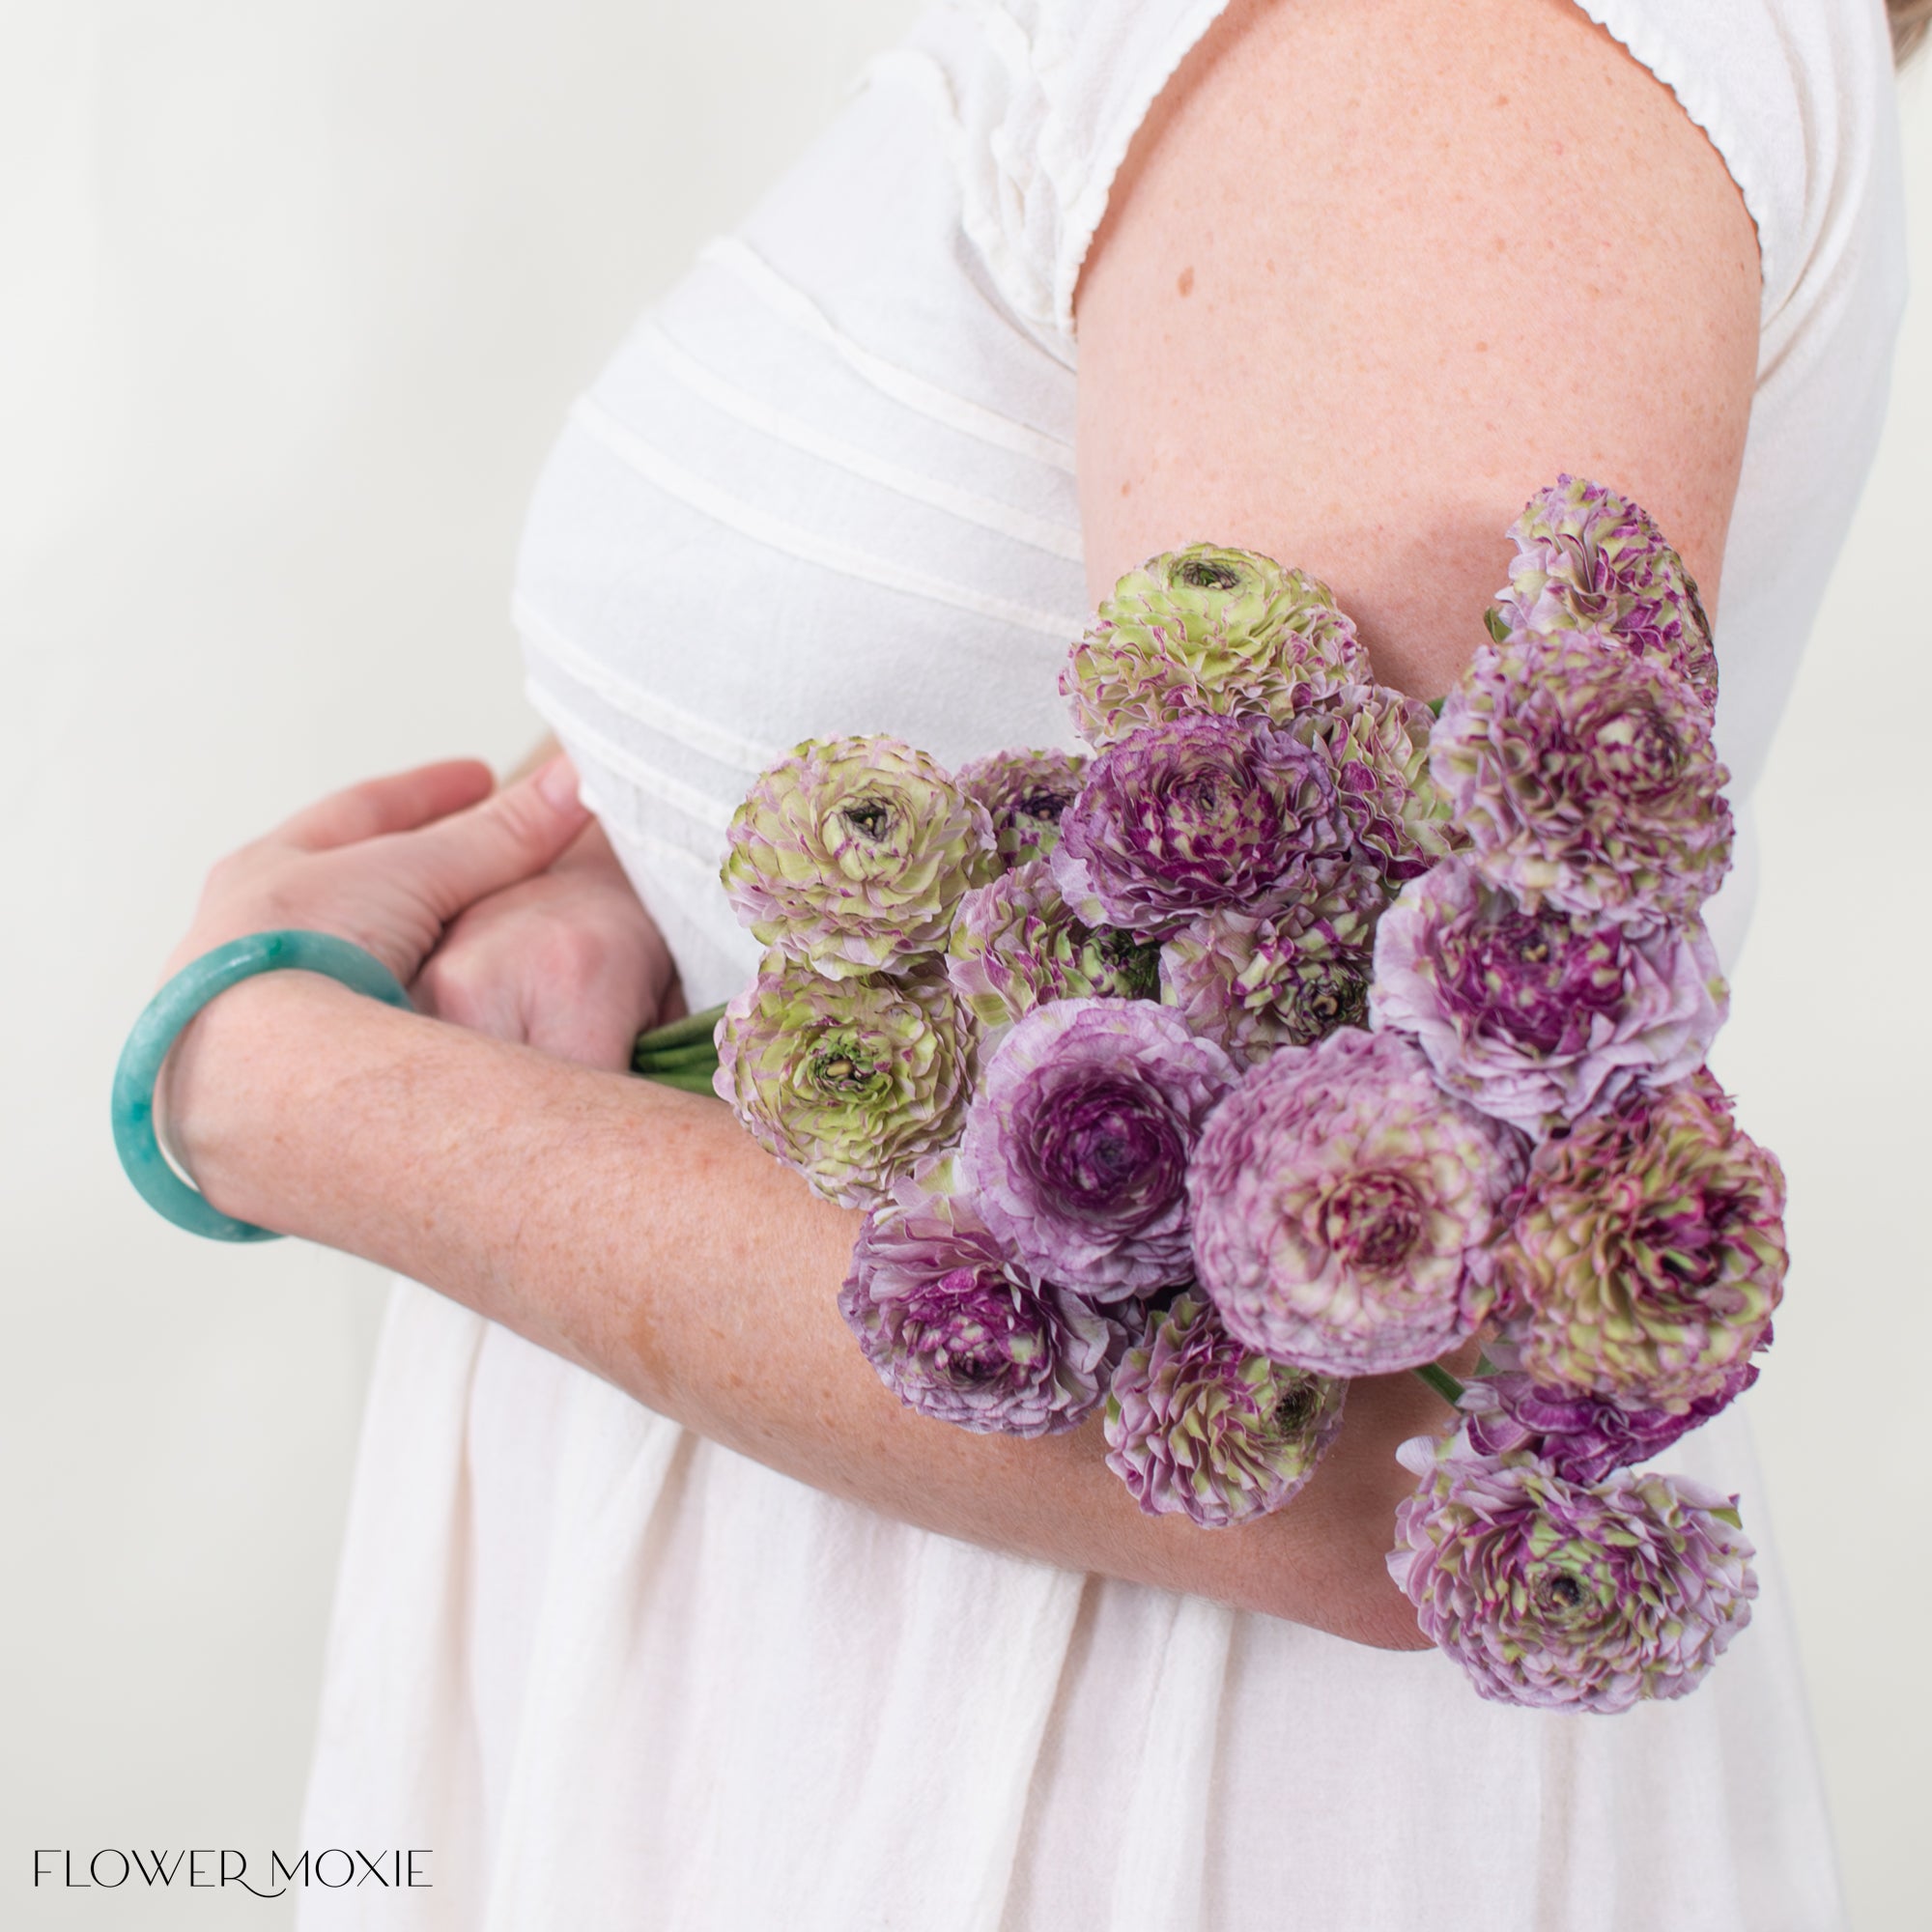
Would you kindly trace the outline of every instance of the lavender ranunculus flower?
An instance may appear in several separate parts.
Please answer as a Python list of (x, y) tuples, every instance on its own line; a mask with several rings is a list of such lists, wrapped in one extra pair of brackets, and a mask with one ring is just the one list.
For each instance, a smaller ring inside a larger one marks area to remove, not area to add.
[(1183, 1513), (1204, 1528), (1231, 1526), (1282, 1508), (1303, 1488), (1340, 1431), (1347, 1382), (1314, 1376), (1245, 1349), (1227, 1334), (1210, 1302), (1184, 1293), (1168, 1309), (1151, 1312), (1146, 1334), (1116, 1369), (1104, 1412), (1109, 1463), (1148, 1514)]
[(1211, 1120), (1188, 1174), (1198, 1278), (1232, 1333), (1250, 1347), (1317, 1373), (1345, 1377), (1387, 1372), (1435, 1360), (1474, 1329), (1492, 1300), (1478, 1263), (1523, 1166), (1520, 1141), (1508, 1127), (1442, 1094), (1417, 1047), (1398, 1035), (1345, 1030), (1307, 1049), (1284, 1048), (1249, 1073)]
[(891, 1202), (872, 1210), (864, 1222), (839, 1296), (839, 1309), (879, 1377), (909, 1408), (972, 1431), (1033, 1437), (1074, 1428), (1098, 1406), (1128, 1337), (1125, 1325), (1064, 1289), (1042, 1281), (1008, 1253), (964, 1201), (901, 1181)]
[(1155, 557), (1119, 581), (1085, 637), (1073, 646), (1060, 682), (1081, 738), (1102, 751), (1137, 729), (1196, 714), (1241, 715), (1285, 721), (1308, 703), (1326, 701), (1342, 685), (1370, 678), (1367, 653), (1324, 584), (1258, 554), (1200, 544)]
[(1371, 684), (1344, 686), (1321, 707), (1301, 712), (1288, 727), (1295, 738), (1324, 746), (1340, 795), (1342, 810), (1358, 852), (1378, 867), (1393, 886), (1423, 872), (1461, 842), (1449, 816), (1449, 804), (1430, 774), (1429, 750), (1435, 718), (1427, 704), (1385, 687)]
[(1045, 861), (1036, 858), (962, 896), (951, 935), (948, 969), (952, 984), (986, 1029), (1001, 1028), (1048, 1002), (1080, 997), (1154, 998), (1159, 986), (1160, 955), (1156, 947), (1137, 936), (1108, 927), (1089, 927), (1065, 906)]
[(1041, 1007), (1020, 1020), (989, 1058), (981, 1092), (969, 1109), (960, 1154), (970, 1188), (985, 1222), (1037, 1274), (1106, 1302), (1184, 1281), (1191, 1271), (1185, 1179), (1187, 1164), (1208, 1117), (1233, 1084), (1236, 1069), (1221, 1047), (1191, 1036), (1177, 1015), (1150, 1002), (1078, 998)]
[(1496, 629), (1548, 636), (1560, 631), (1587, 629), (1605, 633), (1634, 654), (1662, 662), (1714, 703), (1719, 683), (1710, 627), (1694, 581), (1648, 513), (1605, 486), (1561, 474), (1555, 485), (1533, 497), (1509, 534), (1518, 549), (1509, 585), (1497, 596)]
[(1262, 915), (1322, 893), (1350, 865), (1353, 849), (1326, 749), (1254, 722), (1199, 715), (1138, 731), (1096, 759), (1079, 797), (1065, 815), (1051, 865), (1066, 901), (1085, 921), (1162, 936), (1199, 913), (1225, 906)]
[(757, 780), (732, 818), (722, 879), (734, 912), (761, 943), (832, 978), (900, 969), (920, 956), (943, 952), (954, 908), (965, 890), (997, 875), (1000, 866), (988, 812), (925, 753), (888, 736), (808, 741)]
[(1460, 1435), (1446, 1442), (1415, 1437), (1398, 1455), (1421, 1480), (1417, 1494), (1399, 1505), (1389, 1573), (1416, 1606), (1421, 1632), (1461, 1664), (1481, 1695), (1493, 1701), (1555, 1710), (1617, 1714), (1643, 1700), (1675, 1698), (1690, 1692), (1747, 1621), (1757, 1585), (1733, 1498), (1685, 1479), (1634, 1471), (1589, 1487), (1566, 1481), (1535, 1457), (1476, 1457)]
[(1054, 749), (1003, 751), (967, 763), (956, 773), (958, 785), (988, 811), (1002, 863), (1009, 869), (1046, 855), (1058, 841), (1060, 818), (1080, 788), (1087, 760), (1082, 754)]
[(1599, 1483), (1617, 1468), (1648, 1461), (1715, 1415), (1756, 1380), (1759, 1370), (1750, 1362), (1734, 1366), (1718, 1390), (1676, 1410), (1631, 1406), (1612, 1397), (1569, 1394), (1537, 1386), (1529, 1377), (1519, 1373), (1485, 1376), (1466, 1383), (1462, 1402), (1469, 1446), (1480, 1456), (1503, 1456), (1519, 1452), (1541, 1459), (1568, 1483)]
[(1159, 953), (1162, 1000), (1180, 1013), (1192, 1031), (1216, 1040), (1240, 1062), (1257, 1065), (1281, 1045), (1308, 1046), (1343, 1026), (1365, 1025), (1375, 923), (1385, 902), (1379, 873), (1360, 867), (1325, 900), (1293, 906), (1269, 919), (1225, 910), (1199, 918), (1164, 942)]
[(1568, 1135), (1537, 1147), (1513, 1222), (1492, 1256), (1508, 1341), (1520, 1349), (1520, 1367), (1539, 1386), (1568, 1394), (1608, 1396), (1637, 1406), (1675, 1408), (1718, 1393), (1766, 1340), (1786, 1271), (1782, 1175), (1775, 1158), (1739, 1130), (1717, 1083), (1701, 1074), (1660, 1093), (1635, 1088), (1607, 1112), (1579, 1122)]
[(897, 978), (878, 974), (837, 980), (770, 954), (755, 980), (729, 1003), (720, 1028), (715, 1090), (762, 1147), (802, 1174), (819, 1195), (853, 1208), (872, 1205), (922, 1157), (951, 1144), (959, 1130), (973, 1076), (974, 1043), (971, 1019), (943, 974), (929, 968)]
[(1718, 888), (1730, 863), (1732, 818), (1721, 793), (1729, 775), (1713, 751), (1710, 712), (1690, 687), (1655, 661), (1632, 657), (1600, 633), (1575, 632), (1545, 639), (1517, 637), (1505, 648), (1484, 646), (1445, 703), (1432, 741), (1431, 768), (1467, 839), (1469, 860), (1486, 878), (1532, 908), (1543, 901), (1584, 917), (1651, 923), (1687, 919)]
[(1449, 861), (1410, 883), (1378, 923), (1371, 1005), (1375, 1026), (1414, 1036), (1445, 1090), (1532, 1134), (1552, 1130), (1613, 1099), (1634, 1083), (1662, 1086), (1683, 1078), (1702, 1064), (1727, 1008), (1727, 988), (1701, 919), (1680, 927), (1605, 924), (1573, 918), (1550, 906), (1523, 913), (1510, 896), (1486, 886), (1471, 867)]

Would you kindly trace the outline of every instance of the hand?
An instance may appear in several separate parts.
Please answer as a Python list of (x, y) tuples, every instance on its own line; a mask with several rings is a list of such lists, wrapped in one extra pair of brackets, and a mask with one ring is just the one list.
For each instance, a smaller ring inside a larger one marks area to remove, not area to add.
[(328, 796), (217, 864), (209, 876), (192, 926), (168, 965), (171, 972), (217, 945), (252, 932), (287, 926), (324, 931), (354, 941), (380, 958), (406, 984), (414, 979), (448, 924), (473, 903), (545, 871), (583, 830), (588, 814), (577, 798), (577, 774), (561, 756), (529, 778), (497, 792), (490, 768), (475, 760), (448, 761), (368, 781)]
[(423, 966), (411, 989), (418, 1009), (473, 1031), (531, 1045), (569, 1060), (610, 1070), (627, 1070), (638, 1033), (675, 1014), (674, 968), (661, 935), (633, 890), (601, 828), (592, 822), (549, 870), (477, 900), (455, 920)]

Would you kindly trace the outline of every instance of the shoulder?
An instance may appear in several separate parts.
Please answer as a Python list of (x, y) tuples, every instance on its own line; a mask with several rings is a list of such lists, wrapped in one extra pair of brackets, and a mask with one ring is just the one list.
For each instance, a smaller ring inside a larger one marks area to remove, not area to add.
[(1759, 252), (1750, 213), (1724, 160), (1656, 75), (1569, 0), (1390, 0), (1328, 9), (1236, 0), (1194, 48), (1145, 119), (1123, 161), (1076, 289), (1083, 521), (1096, 582), (1167, 544), (1208, 535), (1266, 551), (1322, 575), (1362, 623), (1383, 676), (1427, 691), (1452, 680), (1507, 554), (1502, 535), (1528, 495), (1561, 470), (1601, 477), (1651, 508), (1714, 592), (1755, 380), (1760, 299)]

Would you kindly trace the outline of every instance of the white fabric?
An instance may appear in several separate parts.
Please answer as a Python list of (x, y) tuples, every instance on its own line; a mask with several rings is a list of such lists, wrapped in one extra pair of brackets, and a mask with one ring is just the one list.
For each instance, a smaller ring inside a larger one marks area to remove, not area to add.
[[(1736, 1411), (1681, 1446), (1669, 1464), (1744, 1492), (1766, 1583), (1754, 1625), (1697, 1696), (1601, 1722), (1486, 1706), (1440, 1657), (1375, 1653), (1288, 1625), (959, 1546), (824, 1496), (681, 1431), (592, 1378), (418, 1287), (399, 1283), (378, 1366), (339, 1592), (304, 1842), (433, 1847), (431, 1891), (304, 1896), (306, 1926), (794, 1928), (800, 1932), (1317, 1926), (1346, 1932), (1548, 1927), (1568, 1932), (1809, 1932), (1840, 1923), (1832, 1860), (1762, 1491)], [(952, 761), (1007, 744), (1066, 741), (1054, 675), (1085, 609), (1073, 485), (1072, 284), (1132, 129), (1217, 4), (1015, 4), (935, 10), (739, 232), (717, 242), (625, 344), (563, 431), (531, 508), (517, 589), (533, 701), (558, 730), (700, 1005), (733, 991), (755, 958), (715, 884), (728, 810), (772, 753), (803, 736), (890, 729)], [(1893, 111), (1880, 7), (1868, 0), (1584, 0), (1713, 136), (1758, 224), (1766, 271), (1760, 376), (1726, 563), (1720, 727), (1742, 794), (1753, 781), (1874, 446), (1904, 284)]]

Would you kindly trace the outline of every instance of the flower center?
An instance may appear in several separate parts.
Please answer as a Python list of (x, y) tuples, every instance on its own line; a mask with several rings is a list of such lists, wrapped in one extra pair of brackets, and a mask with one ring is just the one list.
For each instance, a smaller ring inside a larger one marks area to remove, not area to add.
[(1361, 1026), (1366, 1018), (1368, 984), (1367, 977), (1358, 969), (1339, 961), (1327, 961), (1301, 966), (1293, 994), (1293, 1015), (1301, 1022), (1294, 1030), (1298, 1043), (1311, 1043), (1343, 1026)]
[(1593, 1013), (1616, 1011), (1625, 998), (1622, 949), (1614, 931), (1577, 931), (1563, 915), (1548, 910), (1535, 916), (1513, 909), (1495, 919), (1459, 921), (1444, 931), (1438, 943), (1448, 1002), (1477, 1032), (1498, 1031), (1538, 1052), (1550, 1053), (1567, 1044), (1573, 1032), (1585, 1037)]
[(1014, 822), (1057, 826), (1071, 798), (1071, 793), (1038, 788), (1026, 793), (1012, 803), (1010, 810)]
[(1676, 784), (1685, 763), (1685, 750), (1673, 726), (1652, 707), (1642, 705), (1607, 718), (1594, 732), (1595, 755), (1605, 777), (1620, 793), (1638, 799), (1657, 796)]
[(1616, 583), (1606, 556), (1579, 533), (1562, 532), (1555, 540), (1570, 558), (1574, 575), (1569, 603), (1583, 616), (1601, 616), (1607, 611)]
[(1274, 1403), (1265, 1419), (1264, 1434), (1276, 1441), (1291, 1440), (1304, 1434), (1321, 1404), (1320, 1385), (1310, 1377), (1294, 1376), (1278, 1381)]
[(954, 1385), (977, 1385), (1013, 1375), (1039, 1354), (1042, 1341), (1040, 1317), (1036, 1306), (1021, 1305), (1005, 1281), (997, 1275), (961, 1267), (951, 1269), (910, 1301), (901, 1332), (910, 1354), (925, 1360)]
[(1345, 1177), (1328, 1196), (1323, 1220), (1323, 1237), (1331, 1252), (1350, 1267), (1373, 1273), (1390, 1273), (1408, 1258), (1422, 1238), (1426, 1217), (1424, 1207), (1411, 1181), (1403, 1174), (1372, 1170)]
[(845, 1098), (865, 1091), (878, 1078), (879, 1066), (854, 1036), (842, 1030), (821, 1037), (807, 1058), (807, 1078), (821, 1094)]
[(1181, 781), (1173, 786), (1170, 794), (1171, 802), (1179, 812), (1198, 820), (1211, 822), (1217, 819), (1222, 810), (1222, 784), (1218, 774), (1208, 773)]
[(894, 815), (891, 806), (884, 800), (873, 798), (861, 798), (841, 807), (839, 815), (844, 824), (854, 833), (870, 843), (880, 843), (887, 838), (894, 824)]
[(1151, 1000), (1159, 996), (1159, 945), (1139, 942), (1132, 934), (1116, 928), (1099, 928), (1094, 933), (1094, 948), (1111, 981), (1122, 997)]
[(1187, 1152), (1178, 1124), (1159, 1097), (1136, 1083), (1102, 1078), (1062, 1083), (1039, 1094), (1021, 1125), (1024, 1156), (1043, 1193), (1060, 1208), (1076, 1218), (1112, 1227), (1130, 1225), (1160, 1213), (1179, 1196), (1184, 1183)]
[(1587, 1605), (1590, 1594), (1582, 1581), (1569, 1572), (1561, 1570), (1545, 1570), (1535, 1577), (1532, 1586), (1532, 1597), (1540, 1612), (1550, 1620), (1560, 1623), (1572, 1621), (1576, 1613)]
[(1241, 586), (1240, 572), (1232, 564), (1202, 558), (1188, 558), (1179, 563), (1174, 573), (1175, 581), (1190, 588), (1235, 591)]

